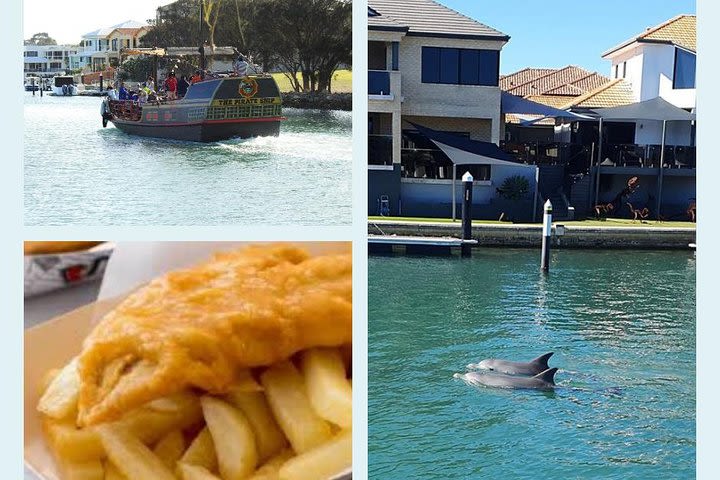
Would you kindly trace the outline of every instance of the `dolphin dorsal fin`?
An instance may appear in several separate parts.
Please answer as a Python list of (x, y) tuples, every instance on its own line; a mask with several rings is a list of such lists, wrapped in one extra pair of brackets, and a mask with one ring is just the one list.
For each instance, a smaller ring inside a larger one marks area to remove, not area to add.
[(555, 368), (551, 368), (547, 369), (540, 373), (534, 376), (534, 378), (537, 378), (554, 385), (555, 384), (554, 380), (554, 376), (558, 369), (557, 367), (553, 367)]
[(549, 358), (555, 353), (553, 352), (549, 352), (534, 359), (529, 362), (530, 363), (535, 363), (539, 364), (542, 368), (544, 370), (548, 368), (549, 368), (548, 363)]

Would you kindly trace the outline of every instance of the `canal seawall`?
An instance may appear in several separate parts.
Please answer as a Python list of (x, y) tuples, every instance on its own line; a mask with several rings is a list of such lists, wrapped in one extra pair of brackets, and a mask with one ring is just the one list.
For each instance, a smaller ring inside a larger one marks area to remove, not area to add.
[(337, 110), (352, 111), (352, 93), (317, 93), (295, 92), (286, 92), (281, 94), (284, 107), (304, 109)]
[[(553, 226), (552, 246), (556, 248), (601, 249), (689, 249), (689, 243), (696, 243), (696, 230), (692, 228), (681, 228), (657, 226), (628, 227), (564, 226), (559, 222)], [(472, 228), (472, 238), (478, 242), (476, 247), (495, 247), (540, 248), (542, 240), (542, 226), (523, 224), (475, 224)], [(368, 221), (368, 233), (372, 235), (388, 235), (430, 237), (461, 237), (461, 223), (385, 221)]]

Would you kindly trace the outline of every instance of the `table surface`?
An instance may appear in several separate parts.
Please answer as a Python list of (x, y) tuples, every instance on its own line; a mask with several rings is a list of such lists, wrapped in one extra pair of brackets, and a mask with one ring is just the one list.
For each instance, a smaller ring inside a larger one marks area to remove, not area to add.
[[(25, 328), (29, 328), (85, 305), (96, 300), (101, 284), (101, 280), (95, 281), (73, 286), (72, 287), (25, 299), (24, 306), (24, 321)], [(41, 480), (26, 468), (24, 476), (25, 480)]]

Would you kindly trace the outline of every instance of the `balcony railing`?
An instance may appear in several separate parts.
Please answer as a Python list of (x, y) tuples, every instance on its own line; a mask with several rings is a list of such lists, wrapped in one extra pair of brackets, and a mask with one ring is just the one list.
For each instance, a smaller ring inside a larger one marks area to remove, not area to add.
[[(542, 165), (554, 165), (558, 164), (567, 165), (571, 173), (587, 173), (591, 167), (596, 164), (598, 152), (596, 147), (564, 143), (549, 143), (533, 142), (521, 143), (503, 142), (500, 147), (514, 157), (516, 161), (527, 164)], [(656, 168), (660, 167), (660, 145), (608, 144), (604, 144), (602, 154), (602, 166)], [(696, 147), (678, 146), (665, 146), (664, 164), (665, 168), (696, 168)]]
[(370, 70), (368, 73), (368, 93), (371, 95), (391, 95), (390, 78), (390, 71), (378, 71)]
[(392, 135), (386, 135), (370, 134), (368, 137), (368, 163), (371, 165), (386, 165), (388, 166), (393, 164), (393, 139)]

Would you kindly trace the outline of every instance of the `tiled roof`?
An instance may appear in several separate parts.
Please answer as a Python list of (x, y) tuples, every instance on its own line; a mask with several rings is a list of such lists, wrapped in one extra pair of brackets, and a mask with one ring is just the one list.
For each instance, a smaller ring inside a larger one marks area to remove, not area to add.
[(568, 103), (569, 99), (567, 95), (541, 95), (531, 96), (533, 95), (525, 97), (525, 98), (531, 101), (539, 103), (550, 106), (555, 108), (559, 108), (564, 105)]
[[(522, 71), (501, 78), (501, 88), (509, 93), (520, 96), (540, 95), (547, 94), (577, 96), (608, 81), (607, 77), (586, 70), (576, 66), (567, 66), (560, 69), (532, 69), (519, 75)], [(518, 78), (514, 83), (507, 78)], [(522, 80), (526, 80), (522, 83), (517, 83)]]
[(81, 37), (103, 37), (109, 35), (113, 31), (117, 29), (125, 28), (136, 29), (144, 27), (147, 27), (147, 24), (131, 20), (126, 21), (109, 27), (105, 27), (85, 34)]
[(512, 88), (537, 78), (556, 71), (558, 69), (540, 68), (526, 68), (511, 74), (500, 76), (500, 86), (502, 90), (508, 91)]
[(641, 33), (603, 53), (603, 59), (616, 51), (629, 45), (635, 42), (665, 43), (679, 46), (692, 51), (696, 52), (697, 48), (696, 37), (696, 15), (678, 15), (663, 23), (654, 27), (648, 29)]
[(615, 79), (607, 83), (570, 101), (564, 105), (560, 106), (561, 109), (567, 109), (575, 107), (584, 108), (604, 108), (630, 104), (635, 102), (630, 84), (623, 79)]
[[(386, 29), (391, 26), (407, 28), (408, 35), (449, 37), (456, 38), (488, 38), (506, 41), (510, 38), (503, 33), (455, 11), (433, 0), (369, 0), (368, 24), (370, 29)], [(372, 15), (371, 10), (376, 13), (379, 15)]]

